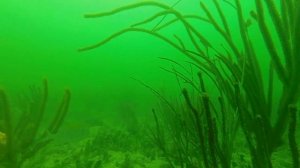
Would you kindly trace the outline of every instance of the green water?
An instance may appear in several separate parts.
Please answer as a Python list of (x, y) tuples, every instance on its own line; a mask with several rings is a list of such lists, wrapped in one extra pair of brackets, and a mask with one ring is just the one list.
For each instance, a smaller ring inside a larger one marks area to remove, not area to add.
[[(26, 150), (14, 149), (12, 154), (8, 154), (9, 135), (0, 146), (0, 168), (30, 167), (45, 168), (67, 167), (82, 168), (118, 168), (149, 168), (192, 168), (205, 167), (197, 136), (197, 121), (181, 92), (183, 88), (187, 88), (192, 102), (199, 111), (203, 110), (198, 92), (200, 87), (197, 75), (198, 69), (195, 62), (177, 49), (164, 41), (145, 33), (137, 32), (129, 32), (108, 42), (104, 45), (89, 51), (79, 52), (78, 49), (95, 44), (117, 32), (164, 10), (152, 6), (144, 6), (109, 16), (98, 18), (84, 18), (84, 14), (110, 11), (119, 7), (135, 3), (148, 2), (145, 0), (101, 1), (87, 0), (83, 1), (59, 0), (1, 0), (0, 5), (0, 85), (7, 97), (0, 97), (0, 134), (8, 132), (5, 126), (5, 99), (10, 107), (13, 129), (17, 124), (25, 107), (19, 104), (34, 102), (35, 93), (30, 92), (30, 86), (43, 87), (43, 80), (47, 79), (48, 89), (47, 105), (36, 137)], [(254, 1), (246, 1), (241, 1), (245, 22), (250, 21), (247, 30), (256, 54), (261, 76), (263, 94), (267, 95), (270, 57), (257, 21), (249, 13), (256, 9)], [(192, 20), (188, 21), (212, 43), (214, 48), (206, 48), (200, 45), (218, 67), (227, 80), (234, 77), (215, 55), (219, 53), (233, 55), (233, 62), (238, 62), (228, 44), (212, 24)], [(242, 129), (240, 125), (232, 142), (232, 152), (226, 153), (232, 156), (230, 163), (231, 167), (255, 167), (251, 161), (251, 156)], [(241, 54), (245, 54), (244, 45), (241, 36), (236, 11), (236, 4), (232, 1), (219, 1), (231, 31), (231, 37)], [(226, 134), (222, 129), (220, 107), (218, 101), (219, 91), (212, 79), (205, 72), (203, 77), (210, 100), (212, 115), (217, 128), (217, 138)], [(69, 108), (58, 132), (46, 137), (41, 136), (53, 119), (66, 89), (70, 90), (71, 96)], [(190, 50), (197, 52), (184, 26), (177, 22), (158, 32), (167, 37), (176, 44), (181, 44), (173, 35), (177, 35), (184, 44), (188, 55)], [(282, 137), (283, 143), (270, 154), (274, 167), (293, 167), (286, 128)], [(177, 11), (183, 14), (202, 16), (207, 19), (205, 11), (201, 8), (198, 0), (165, 0), (160, 2), (172, 7)], [(275, 69), (272, 107), (272, 115), (266, 117), (274, 125), (279, 114), (275, 112), (280, 104), (283, 84)], [(269, 26), (274, 45), (278, 47), (279, 59), (285, 65), (284, 54), (270, 15), (266, 15), (265, 23)], [(237, 123), (238, 109), (230, 105), (236, 100), (226, 97), (224, 91), (226, 109), (231, 112), (226, 114), (228, 122)], [(150, 30), (171, 20), (175, 17), (168, 14), (166, 17), (160, 17), (140, 27)], [(203, 0), (218, 23), (223, 23), (212, 1)], [(37, 150), (32, 150), (41, 140), (50, 138), (54, 140)], [(247, 110), (251, 109), (251, 98), (241, 93)], [(200, 119), (204, 124), (204, 132), (208, 134), (212, 131), (208, 129), (210, 119)], [(234, 83), (243, 81), (243, 75), (247, 76), (247, 70), (241, 70), (243, 74), (240, 81), (230, 81), (230, 88)], [(253, 114), (253, 120), (246, 118), (255, 125), (256, 117), (260, 117), (261, 113)], [(26, 160), (19, 159), (29, 151), (33, 151)], [(218, 167), (224, 167), (220, 155), (218, 155)], [(155, 109), (159, 122), (156, 122), (151, 109)], [(288, 103), (298, 104), (298, 95)], [(209, 137), (203, 137), (208, 149), (210, 140)], [(180, 77), (179, 73), (187, 76), (191, 83)], [(275, 8), (281, 9), (280, 1), (276, 1)], [(172, 107), (179, 114), (182, 119), (173, 114)], [(160, 143), (159, 135), (164, 136), (164, 143)], [(298, 12), (298, 1), (292, 0)], [(287, 80), (296, 82), (300, 81), (296, 77)], [(295, 92), (299, 93), (300, 87), (296, 86)], [(26, 118), (36, 118), (35, 113)], [(268, 7), (265, 3), (263, 9), (267, 12)], [(238, 67), (244, 69), (243, 65), (240, 61)], [(213, 168), (213, 156), (209, 164)], [(297, 70), (298, 61), (293, 64)], [(9, 161), (22, 163), (9, 164)], [(195, 84), (196, 88), (191, 87), (190, 83)], [(27, 98), (19, 100), (20, 95)], [(11, 159), (13, 155), (17, 155), (16, 159)], [(249, 76), (256, 72), (248, 72)], [(23, 140), (17, 138), (16, 143)], [(214, 143), (216, 147), (222, 143)], [(300, 142), (297, 134), (296, 141)], [(33, 97), (26, 97), (32, 93)], [(264, 166), (255, 165), (259, 168)]]

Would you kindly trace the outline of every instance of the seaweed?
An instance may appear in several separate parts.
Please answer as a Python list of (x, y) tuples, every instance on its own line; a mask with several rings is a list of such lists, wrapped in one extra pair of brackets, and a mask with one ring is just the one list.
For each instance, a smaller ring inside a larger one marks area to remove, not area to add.
[(71, 97), (70, 91), (66, 88), (63, 98), (59, 107), (45, 130), (41, 131), (47, 104), (48, 98), (48, 83), (46, 79), (43, 82), (43, 88), (31, 87), (28, 96), (27, 94), (21, 95), (19, 106), (20, 116), (18, 117), (17, 113), (14, 112), (12, 107), (9, 102), (8, 97), (3, 89), (0, 89), (0, 111), (1, 121), (3, 124), (0, 128), (3, 135), (5, 135), (5, 142), (1, 143), (0, 154), (0, 166), (4, 167), (17, 168), (21, 167), (24, 162), (32, 157), (40, 150), (44, 148), (53, 140), (52, 136), (56, 134), (61, 126), (66, 116), (68, 110)]
[[(298, 73), (300, 70), (300, 44), (300, 35), (299, 31), (300, 25), (300, 4), (299, 0), (282, 1), (278, 4), (271, 0), (254, 0), (250, 1), (255, 7), (250, 11), (246, 11), (243, 8), (244, 1), (236, 0), (232, 2), (216, 0), (213, 0), (213, 6), (207, 6), (204, 0), (200, 2), (200, 6), (206, 16), (199, 16), (196, 14), (187, 16), (176, 10), (172, 7), (159, 2), (149, 1), (136, 3), (131, 5), (126, 5), (111, 11), (85, 15), (86, 18), (99, 18), (109, 16), (137, 8), (142, 8), (148, 6), (159, 8), (164, 11), (155, 14), (146, 19), (120, 31), (114, 34), (97, 44), (79, 49), (79, 51), (86, 51), (97, 48), (125, 33), (132, 32), (139, 32), (149, 34), (157, 38), (166, 42), (186, 56), (198, 67), (200, 72), (209, 75), (218, 90), (223, 103), (231, 109), (228, 113), (238, 113), (241, 128), (245, 136), (252, 159), (252, 166), (258, 168), (271, 168), (272, 164), (271, 157), (275, 150), (281, 146), (289, 125), (289, 106), (299, 103), (300, 87), (300, 76)], [(216, 33), (223, 38), (226, 51), (217, 49), (216, 45), (211, 43), (209, 37), (204, 34), (197, 26), (191, 23), (191, 19), (200, 21), (204, 24), (208, 24), (212, 26)], [(183, 29), (190, 41), (183, 41), (181, 38), (175, 35), (175, 40), (160, 33), (161, 30), (170, 26), (175, 22), (179, 22), (183, 24)], [(253, 42), (254, 38), (249, 33), (249, 23), (245, 16), (245, 12), (249, 12), (257, 26), (255, 25), (256, 35), (260, 34), (263, 40), (259, 41), (265, 46), (258, 46), (264, 48), (268, 51), (262, 55), (256, 48), (256, 42)], [(143, 25), (164, 16), (171, 15), (176, 19), (163, 23), (150, 30), (142, 27)], [(297, 165), (297, 153), (293, 134), (294, 126), (296, 121), (290, 121), (290, 138), (289, 142), (294, 160), (294, 164)], [(210, 145), (200, 147), (203, 148), (209, 147), (209, 159), (203, 158), (206, 166), (218, 167), (215, 157), (215, 149)], [(216, 146), (218, 146), (216, 138), (213, 134), (217, 130), (213, 128), (213, 118), (208, 117), (210, 112), (206, 112), (207, 122), (209, 130), (207, 134)], [(230, 25), (223, 6), (230, 5), (236, 18), (237, 27)], [(260, 57), (265, 57), (270, 60), (269, 73), (266, 79), (261, 69)], [(189, 108), (193, 111), (195, 121), (199, 117), (191, 104), (186, 91), (184, 91), (185, 98)], [(280, 92), (279, 102), (277, 107), (272, 94)], [(193, 44), (192, 50), (185, 47), (188, 42)], [(205, 102), (201, 105), (207, 110), (211, 108)], [(216, 14), (210, 12), (210, 8), (216, 8)], [(275, 90), (274, 86), (281, 87), (281, 91)], [(201, 135), (200, 139), (205, 139), (205, 135)], [(232, 37), (239, 37), (240, 42)], [(204, 96), (202, 102), (208, 101)], [(215, 63), (214, 59), (218, 59), (218, 64)], [(177, 74), (180, 73), (172, 71)]]

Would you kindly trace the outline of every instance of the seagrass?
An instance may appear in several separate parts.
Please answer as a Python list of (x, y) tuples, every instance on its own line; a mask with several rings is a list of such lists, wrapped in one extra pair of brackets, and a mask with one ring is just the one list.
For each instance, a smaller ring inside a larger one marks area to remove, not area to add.
[[(281, 144), (289, 124), (289, 105), (293, 105), (299, 103), (300, 87), (300, 41), (300, 0), (294, 0), (286, 1), (282, 0), (277, 4), (272, 0), (251, 0), (255, 7), (249, 12), (252, 17), (252, 22), (256, 23), (256, 34), (261, 36), (263, 40), (262, 42), (267, 51), (264, 55), (259, 55), (252, 38), (249, 33), (249, 28), (243, 7), (244, 1), (236, 0), (232, 2), (217, 0), (213, 0), (213, 6), (207, 6), (204, 0), (199, 3), (206, 16), (200, 16), (196, 14), (188, 15), (184, 15), (179, 11), (175, 10), (173, 6), (169, 6), (159, 2), (151, 1), (137, 3), (117, 8), (111, 11), (85, 15), (86, 18), (100, 18), (120, 13), (125, 11), (148, 6), (156, 7), (164, 10), (153, 15), (148, 18), (118, 32), (96, 44), (79, 49), (79, 51), (86, 51), (97, 48), (125, 33), (132, 32), (139, 32), (148, 34), (166, 42), (186, 56), (191, 59), (191, 61), (202, 73), (208, 75), (218, 89), (221, 96), (224, 100), (224, 103), (230, 105), (233, 112), (237, 112), (241, 120), (240, 125), (244, 133), (252, 159), (252, 166), (259, 168), (272, 167), (271, 157), (273, 153)], [(225, 51), (216, 48), (210, 41), (209, 36), (204, 35), (201, 29), (190, 23), (190, 20), (196, 20), (204, 24), (210, 24), (216, 32), (224, 38)], [(183, 25), (183, 29), (193, 46), (193, 48), (187, 48), (186, 41), (184, 41), (178, 36), (174, 34), (175, 40), (160, 33), (161, 30), (171, 26), (174, 22), (179, 22)], [(228, 23), (228, 19), (223, 8), (224, 5), (230, 5), (236, 17), (237, 27), (233, 27)], [(161, 22), (152, 29), (145, 29), (142, 26), (159, 18), (171, 15), (176, 18), (164, 23)], [(259, 57), (267, 57), (270, 61), (268, 77), (263, 76)], [(279, 102), (279, 107), (275, 106), (273, 98), (275, 92), (274, 85), (283, 89), (280, 93)], [(182, 75), (177, 71), (171, 71), (185, 80), (189, 81), (186, 77)], [(238, 36), (242, 42), (237, 42), (232, 35)], [(216, 14), (209, 12), (212, 7), (216, 9)], [(218, 58), (218, 64), (211, 57)], [(189, 101), (187, 98), (188, 106), (192, 109)], [(209, 54), (207, 50), (213, 51), (213, 54)], [(294, 151), (293, 156), (298, 155)], [(231, 30), (240, 30), (234, 32)], [(258, 124), (262, 128), (257, 127)], [(294, 158), (294, 162), (298, 162)]]

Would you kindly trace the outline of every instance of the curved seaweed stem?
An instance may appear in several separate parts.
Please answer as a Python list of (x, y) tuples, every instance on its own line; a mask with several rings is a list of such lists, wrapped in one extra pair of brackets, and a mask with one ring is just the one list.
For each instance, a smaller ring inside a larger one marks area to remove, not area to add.
[(132, 9), (133, 9), (146, 6), (151, 6), (158, 7), (164, 9), (170, 9), (172, 8), (164, 4), (156, 2), (150, 1), (146, 1), (148, 2), (142, 2), (133, 4), (120, 7), (115, 9), (111, 11), (98, 13), (89, 14), (85, 14), (84, 17), (87, 18), (99, 18), (101, 17), (113, 15), (118, 13)]
[(62, 100), (54, 118), (49, 126), (48, 131), (52, 134), (56, 134), (61, 126), (64, 120), (68, 110), (71, 98), (71, 94), (70, 90), (66, 89)]
[(152, 6), (157, 7), (170, 11), (170, 13), (174, 14), (183, 24), (186, 28), (191, 30), (199, 39), (203, 44), (204, 45), (212, 48), (212, 46), (206, 38), (191, 25), (186, 21), (180, 13), (168, 6), (161, 3), (150, 1), (146, 1), (148, 2), (143, 2), (130, 5), (127, 5), (113, 10), (108, 12), (99, 13), (91, 14), (86, 14), (85, 17), (88, 18), (97, 18), (101, 17), (108, 16), (119, 13), (120, 12), (136, 8), (147, 6)]
[(276, 48), (275, 45), (272, 40), (272, 37), (269, 31), (265, 22), (264, 13), (264, 11), (261, 0), (255, 0), (256, 2), (256, 7), (258, 12), (257, 17), (258, 15), (258, 21), (261, 32), (262, 35), (265, 41), (265, 43), (272, 59), (274, 66), (275, 69), (278, 75), (282, 82), (287, 84), (289, 82), (287, 73), (284, 68), (284, 67), (281, 62)]
[(293, 59), (291, 43), (285, 28), (284, 27), (284, 23), (283, 25), (282, 19), (278, 11), (275, 6), (275, 2), (272, 0), (265, 0), (265, 2), (272, 20), (278, 36), (280, 40), (279, 41), (281, 44), (282, 49), (284, 53), (284, 57), (286, 62), (286, 68), (289, 69), (293, 67), (293, 66), (292, 57)]
[(166, 42), (181, 52), (186, 55), (194, 61), (198, 63), (199, 61), (197, 58), (186, 52), (187, 51), (183, 49), (175, 43), (169, 39), (159, 34), (146, 29), (136, 28), (126, 28), (128, 29), (124, 29), (114, 34), (100, 42), (94, 45), (86, 47), (79, 49), (80, 52), (94, 49), (99, 47), (105, 44), (115, 38), (119, 36), (124, 34), (125, 33), (133, 31), (134, 32), (141, 32), (152, 35)]

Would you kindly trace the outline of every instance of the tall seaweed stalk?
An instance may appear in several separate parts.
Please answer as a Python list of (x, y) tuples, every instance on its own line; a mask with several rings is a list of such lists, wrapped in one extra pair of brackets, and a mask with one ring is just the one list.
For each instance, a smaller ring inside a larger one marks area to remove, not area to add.
[[(288, 124), (289, 112), (288, 105), (299, 103), (300, 93), (300, 53), (300, 0), (281, 1), (277, 4), (272, 0), (258, 0), (246, 1), (252, 3), (254, 7), (251, 11), (247, 11), (243, 8), (245, 1), (235, 0), (229, 4), (232, 8), (231, 12), (236, 16), (237, 27), (232, 27), (236, 24), (230, 24), (223, 7), (228, 5), (229, 1), (212, 0), (213, 6), (207, 6), (204, 0), (200, 2), (200, 7), (206, 16), (199, 16), (198, 14), (188, 15), (183, 14), (172, 7), (159, 2), (147, 1), (124, 6), (111, 11), (85, 15), (86, 18), (99, 18), (117, 14), (124, 11), (150, 6), (162, 9), (162, 11), (155, 14), (146, 19), (116, 33), (96, 44), (79, 49), (79, 51), (87, 51), (101, 46), (113, 39), (125, 33), (132, 32), (140, 32), (148, 34), (166, 42), (186, 56), (198, 67), (200, 71), (212, 77), (216, 87), (224, 99), (224, 103), (229, 105), (238, 112), (241, 119), (241, 126), (246, 138), (252, 158), (253, 167), (260, 168), (272, 167), (271, 157), (273, 152), (281, 145), (284, 134), (287, 130)], [(204, 24), (210, 24), (213, 28), (224, 40), (224, 49), (218, 49), (197, 25), (191, 23), (194, 21), (198, 21)], [(176, 22), (180, 22), (190, 41), (184, 41), (179, 37), (175, 35), (175, 40), (164, 35), (159, 31), (170, 26)], [(173, 15), (174, 19), (160, 24), (152, 30), (141, 27), (145, 24), (168, 15)], [(256, 36), (261, 35), (263, 40), (258, 42), (263, 46), (257, 46), (257, 42), (252, 42), (255, 40), (250, 34), (248, 20), (244, 14), (249, 12), (252, 17), (252, 25), (256, 30)], [(265, 78), (261, 69), (261, 57), (271, 60), (269, 77)], [(279, 102), (278, 106), (274, 103), (273, 96), (276, 92), (280, 92)], [(255, 47), (266, 48), (268, 52), (263, 54), (256, 49)], [(277, 87), (281, 87), (281, 91), (275, 90), (273, 84)], [(216, 13), (211, 12), (210, 8), (216, 8)], [(193, 47), (187, 48), (187, 43), (191, 43)], [(239, 37), (242, 47), (238, 40), (232, 37)], [(218, 61), (214, 61), (217, 57)]]
[(47, 80), (44, 80), (42, 89), (35, 87), (31, 87), (29, 95), (22, 95), (21, 97), (19, 110), (21, 111), (21, 115), (17, 116), (13, 111), (11, 106), (9, 103), (8, 97), (3, 89), (0, 89), (0, 121), (4, 123), (0, 128), (0, 130), (6, 137), (6, 144), (1, 148), (0, 153), (0, 166), (8, 167), (13, 168), (17, 168), (21, 167), (23, 163), (41, 149), (45, 147), (52, 140), (49, 135), (55, 135), (63, 122), (68, 110), (71, 97), (71, 93), (67, 88), (65, 91), (64, 96), (58, 109), (54, 115), (51, 122), (48, 126), (48, 128), (41, 133), (41, 125), (44, 120), (44, 115), (46, 110), (46, 106), (48, 98), (48, 84)]

